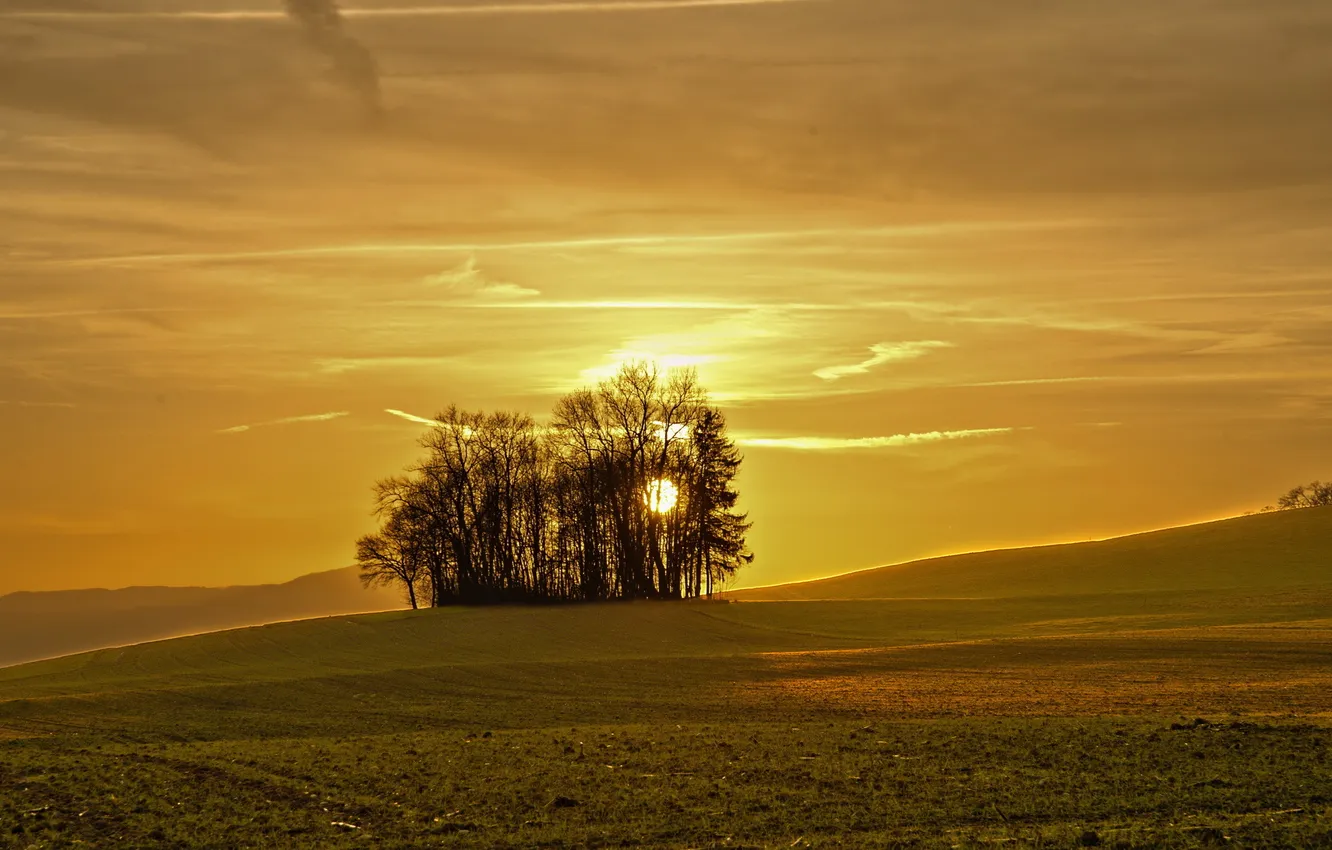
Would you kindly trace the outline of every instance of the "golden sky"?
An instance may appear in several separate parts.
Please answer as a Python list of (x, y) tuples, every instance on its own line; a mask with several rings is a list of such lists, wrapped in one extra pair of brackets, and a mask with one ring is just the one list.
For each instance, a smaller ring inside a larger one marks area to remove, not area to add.
[(758, 559), (740, 583), (767, 584), (981, 547), (1096, 537), (1240, 513), (1332, 468), (1332, 6), (1324, 0), (1018, 0), (769, 0), (765, 1), (347, 3), (347, 27), (379, 60), (385, 114), (372, 121), (273, 0), (104, 0), (0, 0), (0, 590), (278, 581), (351, 563), (353, 541), (371, 528), (369, 484), (415, 459), (419, 422), (447, 404), (547, 412), (556, 397), (637, 357), (697, 367), (746, 449), (741, 487)]

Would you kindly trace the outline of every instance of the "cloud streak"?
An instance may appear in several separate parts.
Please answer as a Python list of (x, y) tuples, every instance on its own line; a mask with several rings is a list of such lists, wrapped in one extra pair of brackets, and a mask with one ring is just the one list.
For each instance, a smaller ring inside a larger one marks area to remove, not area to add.
[(324, 422), (346, 417), (351, 414), (346, 411), (326, 413), (291, 417), (263, 422), (236, 426), (219, 430), (215, 433), (224, 434), (233, 434), (244, 433), (257, 428), (302, 423)]
[(987, 221), (868, 227), (850, 227), (744, 231), (716, 233), (679, 233), (593, 236), (556, 239), (483, 242), (429, 243), (383, 243), (341, 244), (245, 251), (215, 252), (192, 252), (81, 257), (54, 261), (67, 266), (101, 266), (293, 259), (328, 257), (369, 257), (472, 253), (492, 251), (529, 251), (632, 248), (648, 246), (705, 246), (709, 244), (762, 243), (806, 239), (887, 238), (914, 238), (972, 233), (994, 233), (1090, 226), (1088, 222), (1075, 220), (1048, 220), (1044, 221)]
[(967, 439), (999, 436), (1012, 433), (1015, 429), (1010, 427), (1000, 428), (959, 430), (901, 434), (887, 436), (852, 438), (798, 436), (790, 437), (739, 437), (736, 441), (740, 446), (802, 451), (839, 451), (885, 449), (900, 448)]
[(41, 402), (22, 400), (0, 400), (0, 406), (4, 406), (24, 408), (53, 409), (71, 409), (76, 407), (76, 404), (65, 402)]
[(414, 415), (398, 409), (385, 409), (384, 412), (391, 415), (407, 421), (432, 427), (441, 427), (441, 423), (435, 420)]
[(860, 363), (822, 368), (817, 370), (812, 374), (826, 381), (836, 381), (848, 376), (864, 374), (879, 366), (891, 363), (919, 359), (934, 350), (954, 347), (952, 343), (938, 340), (917, 341), (875, 344), (869, 348), (873, 356)]
[(122, 315), (180, 313), (201, 312), (196, 308), (164, 307), (151, 307), (149, 308), (120, 308), (36, 311), (28, 312), (8, 312), (0, 311), (0, 320), (44, 320), (70, 318), (85, 318)]
[(482, 270), (474, 254), (458, 266), (427, 277), (422, 281), (426, 286), (443, 288), (454, 294), (485, 302), (510, 302), (541, 296), (540, 291), (522, 286), (511, 282), (493, 279)]
[[(673, 10), (741, 6), (776, 5), (822, 2), (827, 0), (606, 0), (602, 2), (576, 2), (481, 4), (450, 6), (415, 6), (355, 9), (342, 10), (343, 18), (411, 18), (510, 15), (544, 15), (578, 13), (600, 13)], [(268, 10), (193, 10), (189, 11), (147, 11), (125, 12), (87, 11), (21, 11), (0, 13), (0, 19), (35, 20), (151, 20), (174, 21), (269, 21), (286, 17), (282, 13)]]

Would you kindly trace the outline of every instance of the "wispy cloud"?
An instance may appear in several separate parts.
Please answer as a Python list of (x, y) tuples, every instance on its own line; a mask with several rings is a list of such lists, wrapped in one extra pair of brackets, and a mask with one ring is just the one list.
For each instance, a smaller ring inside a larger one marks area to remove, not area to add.
[(1301, 381), (1308, 382), (1332, 380), (1332, 374), (1324, 370), (1292, 370), (1278, 372), (1266, 370), (1247, 372), (1191, 373), (1128, 375), (1095, 375), (1001, 380), (952, 384), (944, 384), (961, 388), (984, 388), (1053, 385), (1102, 384), (1146, 385), (1267, 383)]
[(194, 263), (336, 257), (424, 256), (434, 254), (468, 254), (493, 251), (569, 251), (583, 249), (613, 249), (664, 246), (689, 246), (700, 248), (711, 244), (764, 243), (811, 239), (910, 239), (957, 234), (1003, 232), (1087, 227), (1089, 222), (1076, 220), (1052, 220), (1048, 221), (988, 221), (869, 227), (848, 227), (734, 231), (713, 233), (672, 233), (594, 236), (539, 240), (439, 243), (345, 243), (251, 251), (170, 253), (83, 257), (58, 261), (67, 266), (113, 266), (147, 264)]
[(0, 406), (5, 406), (25, 408), (44, 408), (71, 409), (76, 407), (76, 404), (65, 402), (42, 402), (22, 400), (0, 400)]
[[(660, 310), (736, 312), (760, 308), (767, 305), (751, 303), (735, 303), (716, 301), (686, 300), (581, 300), (575, 301), (526, 300), (518, 302), (485, 304), (479, 306), (528, 309), (585, 311), (602, 310)], [(790, 305), (793, 310), (804, 306), (808, 309), (817, 309), (817, 305)]]
[(441, 423), (435, 420), (419, 416), (396, 409), (385, 409), (384, 412), (407, 421), (432, 427), (440, 427)]
[(458, 364), (457, 358), (449, 357), (419, 356), (374, 356), (370, 357), (351, 357), (322, 359), (315, 362), (321, 374), (340, 375), (363, 370), (393, 370), (444, 369)]
[(1214, 354), (1247, 353), (1262, 349), (1272, 348), (1292, 343), (1290, 338), (1267, 331), (1250, 332), (1226, 335), (1219, 341), (1211, 345), (1195, 350), (1192, 354)]
[(952, 343), (936, 340), (923, 340), (925, 341), (889, 342), (876, 344), (870, 347), (872, 357), (859, 363), (822, 368), (815, 371), (814, 375), (826, 381), (835, 381), (847, 376), (867, 373), (874, 368), (888, 363), (918, 359), (933, 350), (953, 347)]
[(83, 318), (121, 315), (199, 312), (196, 308), (165, 307), (153, 307), (149, 308), (118, 308), (63, 310), (24, 312), (10, 312), (0, 307), (0, 320), (42, 320), (72, 318)]
[(218, 430), (218, 434), (231, 434), (247, 432), (256, 428), (290, 424), (331, 421), (349, 416), (349, 412), (345, 411), (291, 417), (263, 422), (236, 426)]
[(1088, 375), (1086, 376), (1073, 376), (1019, 379), (1010, 379), (964, 383), (955, 385), (964, 388), (981, 388), (1049, 385), (1072, 384), (1133, 382), (1137, 381), (1148, 382), (1160, 382), (1168, 379), (1161, 376), (1136, 377), (1132, 376), (1118, 376)]
[(742, 446), (804, 451), (837, 451), (898, 448), (949, 441), (998, 436), (1012, 433), (1015, 428), (998, 428), (924, 432), (873, 437), (849, 438), (801, 436), (789, 437), (740, 437), (735, 441)]
[(457, 295), (489, 302), (508, 302), (540, 296), (540, 291), (524, 287), (511, 282), (496, 280), (487, 275), (479, 266), (476, 256), (472, 255), (457, 267), (426, 277), (423, 282), (427, 286), (444, 288)]
[[(480, 4), (440, 6), (418, 6), (352, 9), (342, 10), (342, 16), (350, 18), (401, 18), (548, 14), (603, 12), (625, 12), (822, 2), (824, 0), (605, 0), (582, 2), (575, 2)], [(232, 21), (263, 21), (284, 19), (283, 13), (267, 10), (215, 10), (111, 12), (94, 11), (21, 11), (0, 13), (0, 19), (39, 20), (113, 20), (126, 19)]]

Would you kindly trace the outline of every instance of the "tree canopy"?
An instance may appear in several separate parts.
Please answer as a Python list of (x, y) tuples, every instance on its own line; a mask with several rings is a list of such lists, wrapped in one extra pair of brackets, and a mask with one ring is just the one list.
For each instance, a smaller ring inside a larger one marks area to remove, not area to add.
[(1314, 481), (1309, 484), (1295, 487), (1279, 498), (1276, 507), (1281, 510), (1288, 510), (1332, 505), (1332, 482), (1325, 483)]
[(412, 606), (483, 603), (691, 598), (711, 594), (754, 558), (745, 541), (751, 523), (736, 507), (739, 496), (733, 485), (743, 459), (726, 431), (726, 423), (690, 370), (661, 371), (649, 364), (635, 362), (595, 387), (561, 397), (544, 427), (524, 413), (463, 411), (453, 405), (438, 415), (420, 442), (427, 455), (402, 475), (382, 480), (375, 485), (375, 510), (381, 530), (357, 541), (357, 559), (364, 582), (400, 585)]

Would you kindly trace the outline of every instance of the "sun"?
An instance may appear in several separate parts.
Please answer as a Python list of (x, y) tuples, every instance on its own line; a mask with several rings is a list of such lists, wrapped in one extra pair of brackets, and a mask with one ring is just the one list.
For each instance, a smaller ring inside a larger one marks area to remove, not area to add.
[(678, 500), (678, 488), (670, 481), (663, 478), (649, 482), (644, 495), (644, 500), (651, 511), (663, 514), (670, 512), (676, 505)]

